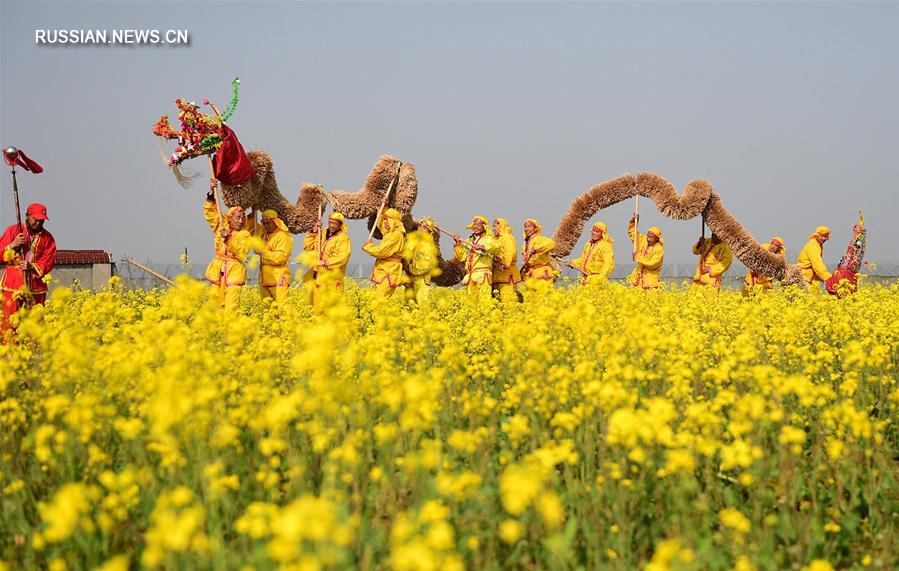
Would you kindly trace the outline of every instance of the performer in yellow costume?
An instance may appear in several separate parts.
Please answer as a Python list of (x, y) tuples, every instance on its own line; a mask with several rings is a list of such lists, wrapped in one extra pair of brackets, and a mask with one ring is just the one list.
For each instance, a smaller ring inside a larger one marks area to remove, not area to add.
[(822, 259), (823, 250), (823, 246), (830, 236), (830, 231), (828, 227), (824, 226), (818, 226), (815, 232), (808, 236), (809, 240), (802, 249), (797, 259), (797, 263), (806, 282), (811, 285), (816, 281), (824, 282), (831, 277), (831, 273), (827, 268)]
[(664, 252), (664, 240), (659, 227), (651, 227), (645, 235), (636, 231), (636, 225), (639, 220), (639, 216), (631, 218), (628, 228), (628, 235), (630, 240), (636, 243), (636, 253), (633, 254), (633, 258), (637, 265), (627, 279), (632, 286), (647, 289), (655, 289), (660, 287), (660, 270), (663, 264)]
[(382, 234), (382, 239), (379, 245), (374, 244), (370, 238), (363, 246), (363, 251), (376, 258), (373, 270), (370, 278), (376, 292), (379, 296), (390, 296), (402, 283), (403, 260), (402, 256), (405, 234), (405, 229), (402, 223), (401, 215), (395, 208), (388, 208), (383, 214), (379, 223), (379, 228)]
[[(257, 252), (260, 257), (260, 269), (259, 278), (260, 296), (263, 301), (271, 300), (280, 306), (284, 304), (288, 298), (291, 273), (287, 265), (292, 251), (293, 239), (286, 226), (274, 210), (266, 210), (262, 212), (261, 231), (260, 237), (264, 244)], [(256, 235), (260, 230), (256, 224), (255, 218), (251, 218), (249, 231), (252, 235)]]
[(244, 210), (239, 207), (231, 207), (225, 215), (221, 215), (214, 197), (213, 190), (217, 182), (214, 178), (210, 183), (211, 189), (204, 202), (203, 211), (205, 219), (213, 231), (215, 256), (207, 267), (204, 276), (211, 284), (210, 296), (220, 306), (231, 312), (236, 312), (239, 304), (241, 288), (246, 284), (247, 271), (245, 263), (250, 246), (251, 234), (244, 228), (246, 217)]
[(523, 264), (521, 270), (521, 275), (528, 290), (543, 291), (551, 289), (558, 273), (550, 265), (550, 253), (555, 247), (555, 242), (551, 239), (542, 235), (542, 227), (534, 218), (527, 218), (524, 223), (524, 243), (522, 249)]
[(613, 271), (615, 266), (613, 245), (614, 241), (608, 233), (606, 226), (603, 222), (597, 222), (591, 228), (591, 238), (585, 245), (582, 255), (568, 262), (569, 267), (581, 270), (585, 275), (578, 280), (583, 284), (601, 284), (606, 282)]
[[(755, 291), (763, 291), (772, 289), (772, 277), (758, 274), (749, 270), (744, 279), (742, 293), (743, 297), (748, 297)], [(785, 257), (785, 250), (783, 238), (775, 236), (769, 243), (761, 245), (765, 250), (781, 257)]]
[(713, 233), (710, 238), (700, 238), (692, 248), (693, 254), (699, 256), (693, 280), (693, 288), (709, 287), (720, 292), (723, 275), (732, 263), (733, 255), (729, 246)]
[(433, 234), (435, 227), (433, 220), (429, 218), (424, 218), (418, 221), (418, 228), (406, 237), (403, 254), (409, 276), (409, 285), (406, 291), (406, 298), (420, 302), (427, 299), (431, 278), (439, 274), (438, 259), (438, 251)]
[(517, 265), (517, 244), (511, 227), (504, 218), (496, 218), (492, 224), (493, 235), (499, 244), (499, 249), (493, 258), (492, 289), (502, 302), (506, 303), (518, 301), (518, 295), (514, 287), (521, 281), (519, 269)]
[(321, 221), (317, 222), (312, 231), (308, 232), (304, 241), (304, 250), (317, 253), (314, 265), (304, 277), (304, 283), (312, 285), (312, 297), (313, 309), (315, 313), (321, 313), (323, 306), (323, 300), (335, 297), (343, 291), (345, 274), (351, 251), (351, 244), (343, 214), (335, 212), (328, 215), (328, 226), (324, 236), (318, 236), (321, 232)]
[(470, 237), (463, 241), (459, 235), (454, 235), (454, 252), (456, 260), (463, 262), (466, 271), (461, 284), (473, 294), (489, 296), (492, 290), (493, 258), (499, 250), (500, 246), (499, 242), (487, 233), (488, 218), (476, 214), (467, 228), (473, 231)]

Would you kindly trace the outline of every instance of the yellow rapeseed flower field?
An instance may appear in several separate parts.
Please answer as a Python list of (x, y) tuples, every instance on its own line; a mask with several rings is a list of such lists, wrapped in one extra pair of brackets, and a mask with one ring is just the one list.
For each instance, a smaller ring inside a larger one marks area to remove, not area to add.
[(17, 343), (0, 346), (0, 455), (0, 569), (446, 570), (479, 569), (895, 569), (899, 562), (899, 286), (867, 286), (844, 300), (780, 288), (750, 300), (730, 291), (714, 297), (677, 287), (649, 294), (620, 286), (559, 288), (506, 306), (459, 291), (436, 290), (419, 306), (350, 286), (343, 300), (315, 317), (303, 291), (296, 288), (283, 312), (262, 304), (254, 290), (245, 289), (239, 316), (228, 315), (208, 304), (204, 284), (180, 277), (178, 288), (167, 291), (56, 291), (48, 304), (21, 318)]

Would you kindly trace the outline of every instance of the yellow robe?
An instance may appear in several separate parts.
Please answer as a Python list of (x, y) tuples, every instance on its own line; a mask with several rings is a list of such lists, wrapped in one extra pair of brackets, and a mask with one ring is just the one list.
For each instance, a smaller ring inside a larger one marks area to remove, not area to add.
[[(697, 242), (692, 250), (699, 258), (693, 280), (695, 286), (710, 286), (720, 289), (723, 275), (732, 263), (733, 255), (729, 246), (723, 242), (713, 245), (711, 237)], [(708, 266), (708, 272), (703, 270), (703, 266)]]
[[(773, 281), (771, 277), (762, 275), (749, 271), (744, 278), (742, 293), (743, 296), (749, 296), (753, 289), (766, 290), (772, 289)], [(770, 251), (771, 247), (771, 243), (766, 243), (761, 246), (767, 251)], [(785, 256), (783, 248), (778, 256), (783, 257)]]
[(823, 247), (814, 237), (805, 244), (797, 259), (797, 263), (804, 278), (807, 283), (811, 284), (815, 281), (825, 281), (831, 277), (831, 273), (828, 270), (822, 259)]
[(368, 243), (363, 246), (363, 251), (376, 258), (370, 280), (375, 284), (375, 290), (384, 293), (390, 293), (402, 283), (403, 260), (402, 255), (405, 235), (402, 231), (394, 227), (394, 229), (384, 234), (380, 244)]
[[(535, 234), (525, 240), (522, 249), (522, 256), (524, 264), (521, 271), (522, 277), (525, 281), (537, 280), (551, 283), (556, 279), (556, 274), (550, 263), (550, 253), (555, 247), (555, 242), (551, 239), (539, 234)], [(533, 254), (528, 253), (533, 249)]]
[(313, 287), (312, 296), (313, 308), (317, 313), (321, 311), (323, 298), (338, 294), (343, 291), (345, 274), (351, 251), (351, 241), (345, 230), (341, 230), (336, 233), (324, 237), (319, 249), (319, 232), (308, 232), (304, 240), (304, 250), (317, 252), (316, 259), (324, 264), (311, 269), (304, 277), (304, 283), (312, 283)]
[(499, 248), (493, 259), (493, 270), (492, 277), (493, 287), (502, 302), (516, 302), (518, 298), (514, 286), (521, 281), (520, 272), (517, 263), (517, 245), (514, 235), (510, 232), (504, 232), (498, 236), (494, 236), (499, 244)]
[(411, 290), (407, 290), (407, 298), (414, 298), (420, 301), (427, 296), (427, 290), (432, 278), (438, 270), (438, 251), (433, 236), (429, 231), (416, 230), (409, 235), (404, 244), (403, 257), (406, 261), (410, 280)]
[[(230, 311), (236, 310), (239, 302), (241, 287), (246, 283), (247, 271), (245, 262), (250, 246), (250, 233), (244, 229), (233, 231), (224, 239), (220, 234), (220, 229), (217, 202), (206, 200), (203, 207), (203, 215), (213, 232), (215, 256), (206, 269), (204, 276), (212, 285), (211, 294), (218, 304)], [(224, 216), (220, 219), (224, 225), (228, 225), (228, 219)]]
[(262, 225), (251, 218), (250, 223), (250, 233), (262, 232), (260, 237), (265, 244), (261, 251), (257, 251), (260, 257), (260, 269), (259, 278), (260, 294), (262, 299), (272, 299), (279, 305), (286, 301), (291, 280), (291, 273), (287, 264), (291, 255), (293, 244), (293, 236), (277, 227), (272, 233), (264, 233)]
[(664, 250), (662, 243), (658, 242), (652, 246), (648, 245), (646, 235), (635, 231), (635, 224), (631, 222), (628, 228), (628, 236), (633, 243), (636, 238), (637, 250), (635, 258), (637, 265), (627, 279), (631, 285), (645, 289), (659, 288), (660, 284), (660, 270), (663, 264)]
[[(465, 273), (461, 284), (467, 287), (470, 291), (491, 290), (493, 266), (493, 256), (499, 251), (500, 243), (494, 238), (486, 233), (480, 236), (473, 235), (454, 248), (455, 259), (464, 263)], [(483, 246), (484, 250), (474, 250), (473, 245)]]
[(581, 283), (590, 284), (596, 284), (606, 282), (613, 271), (615, 266), (614, 257), (614, 251), (612, 243), (604, 239), (594, 241), (589, 241), (584, 245), (584, 249), (581, 256), (572, 260), (571, 263), (574, 267), (584, 271), (587, 275), (580, 279)]

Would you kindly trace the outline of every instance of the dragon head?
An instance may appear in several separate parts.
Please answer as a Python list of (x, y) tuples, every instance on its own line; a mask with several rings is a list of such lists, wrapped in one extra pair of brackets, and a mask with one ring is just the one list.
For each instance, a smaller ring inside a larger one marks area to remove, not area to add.
[[(177, 117), (180, 122), (181, 129), (177, 130), (170, 124), (168, 115), (162, 115), (153, 128), (153, 133), (162, 138), (177, 141), (177, 147), (167, 160), (170, 166), (178, 165), (185, 160), (214, 153), (222, 144), (222, 126), (230, 117), (236, 108), (238, 97), (239, 77), (232, 82), (233, 90), (232, 98), (224, 113), (220, 115), (213, 105), (214, 115), (202, 113), (197, 103), (176, 99), (175, 104), (178, 109)], [(208, 99), (203, 104), (211, 105)]]

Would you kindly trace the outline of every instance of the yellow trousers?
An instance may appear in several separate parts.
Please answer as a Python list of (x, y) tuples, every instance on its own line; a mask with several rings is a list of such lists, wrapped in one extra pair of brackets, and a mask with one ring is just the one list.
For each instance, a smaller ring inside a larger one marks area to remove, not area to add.
[(493, 285), (496, 292), (499, 299), (502, 303), (513, 303), (518, 301), (518, 295), (514, 284), (510, 283), (501, 283)]
[(392, 286), (386, 278), (382, 282), (378, 283), (373, 283), (372, 289), (374, 290), (377, 297), (388, 297), (392, 296), (394, 292), (399, 286)]
[(210, 287), (210, 298), (220, 307), (230, 312), (237, 312), (239, 306), (240, 296), (242, 286), (234, 285), (230, 286), (226, 285), (220, 285), (212, 284)]
[(314, 314), (321, 314), (324, 307), (329, 305), (342, 294), (344, 286), (344, 280), (342, 276), (337, 278), (330, 272), (325, 271), (317, 273), (312, 288), (312, 305)]
[(285, 285), (283, 286), (278, 286), (270, 287), (260, 286), (260, 297), (263, 302), (267, 299), (272, 300), (277, 306), (282, 306), (287, 302), (289, 294), (289, 286)]
[(427, 300), (430, 292), (429, 283), (424, 276), (410, 276), (410, 282), (405, 289), (405, 296), (406, 300), (414, 300), (418, 303), (421, 303)]
[(489, 299), (493, 293), (492, 284), (488, 282), (478, 283), (469, 282), (465, 287), (470, 296), (481, 299)]

